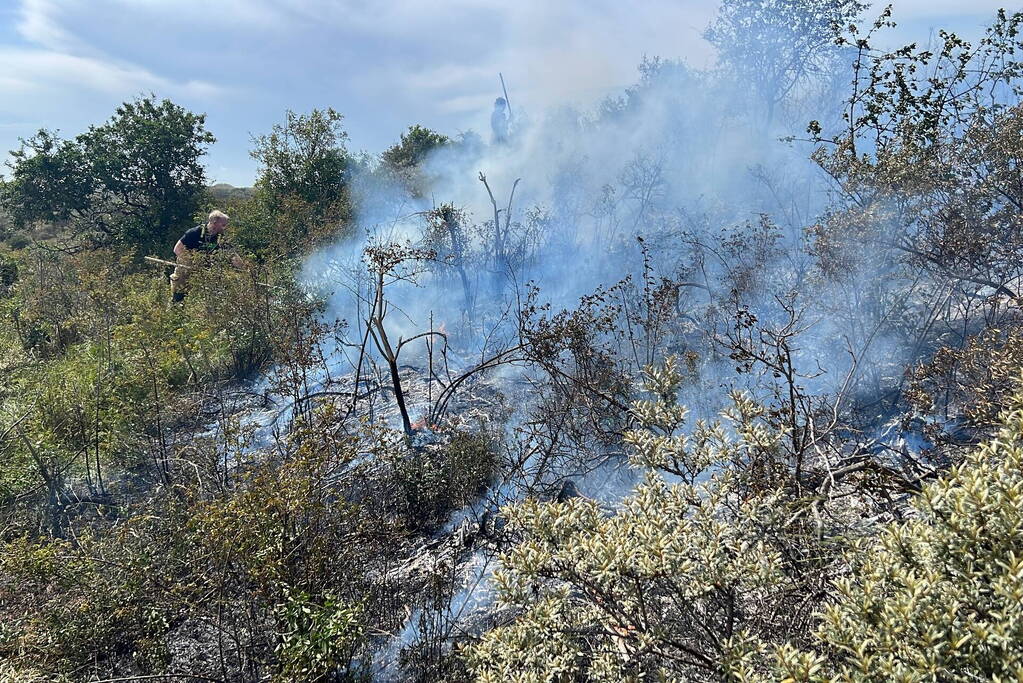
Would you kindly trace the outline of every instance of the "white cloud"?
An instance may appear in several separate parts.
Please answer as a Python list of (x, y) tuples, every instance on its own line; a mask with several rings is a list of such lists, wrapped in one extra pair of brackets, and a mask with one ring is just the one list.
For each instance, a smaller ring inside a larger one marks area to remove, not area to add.
[(60, 26), (56, 18), (58, 10), (55, 4), (50, 0), (23, 0), (19, 12), (19, 21), (17, 26), (19, 34), (29, 42), (55, 50), (64, 50), (74, 46), (75, 42), (72, 36)]
[(163, 75), (144, 65), (107, 54), (103, 45), (92, 44), (71, 31), (67, 17), (77, 11), (88, 11), (89, 5), (79, 0), (23, 0), (18, 10), (17, 33), (28, 45), (0, 45), (0, 125), (4, 131), (0, 149), (14, 147), (17, 137), (28, 135), (40, 127), (64, 129), (73, 134), (108, 117), (118, 103), (147, 92), (178, 98), (206, 99), (222, 94), (226, 90), (205, 79), (179, 78)]
[(117, 104), (150, 91), (176, 98), (208, 99), (223, 93), (225, 89), (203, 79), (177, 79), (162, 75), (146, 66), (107, 55), (101, 47), (82, 40), (68, 29), (64, 19), (66, 12), (86, 7), (76, 0), (68, 0), (58, 3), (47, 0), (23, 0), (17, 14), (16, 32), (28, 45), (0, 45), (0, 152), (17, 147), (17, 138), (31, 135), (40, 128), (59, 129), (69, 136), (81, 131), (91, 124), (101, 122), (111, 115)]
[(194, 30), (201, 32), (211, 28), (234, 32), (240, 29), (286, 31), (290, 29), (296, 15), (281, 3), (273, 0), (93, 0), (90, 4), (93, 11), (103, 12), (112, 11), (138, 15), (162, 17), (173, 25), (190, 24)]
[[(713, 51), (700, 34), (716, 12), (716, 0), (557, 0), (124, 0), (20, 0), (16, 29), (27, 45), (0, 45), (0, 123), (36, 118), (39, 125), (75, 130), (108, 117), (119, 101), (150, 90), (195, 110), (208, 112), (210, 128), (221, 139), (211, 154), (214, 163), (232, 168), (253, 167), (247, 156), (250, 133), (260, 134), (280, 120), (284, 110), (333, 106), (344, 113), (354, 148), (384, 149), (408, 124), (419, 123), (449, 132), (470, 127), (487, 130), (490, 105), (500, 90), (497, 72), (505, 73), (513, 103), (533, 114), (567, 102), (586, 106), (636, 81), (636, 66), (644, 56), (682, 57), (698, 68), (713, 62)], [(987, 0), (896, 0), (896, 17), (903, 25), (897, 35), (917, 35), (923, 22), (935, 17), (992, 15), (998, 3)], [(0, 149), (11, 145), (7, 127), (0, 139)], [(977, 24), (972, 18), (958, 24)]]
[(0, 82), (0, 94), (4, 94), (8, 87), (49, 92), (71, 88), (88, 90), (103, 94), (117, 96), (130, 95), (147, 90), (201, 96), (210, 96), (218, 93), (220, 89), (212, 84), (199, 81), (191, 81), (179, 83), (158, 76), (141, 67), (102, 61), (97, 59), (43, 50), (0, 48), (0, 72), (14, 75), (13, 79)]

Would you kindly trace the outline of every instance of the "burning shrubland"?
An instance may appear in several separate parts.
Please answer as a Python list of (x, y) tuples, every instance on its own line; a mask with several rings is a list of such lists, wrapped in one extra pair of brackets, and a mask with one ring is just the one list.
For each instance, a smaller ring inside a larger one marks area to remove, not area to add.
[(585, 113), (566, 108), (530, 121), (521, 115), (489, 145), (472, 131), (451, 137), (415, 125), (379, 158), (351, 153), (337, 111), (295, 114), (254, 143), (262, 174), (252, 191), (228, 199), (235, 226), (225, 237), (246, 266), (220, 251), (196, 259), (185, 302), (167, 306), (163, 282), (138, 257), (180, 226), (167, 223), (214, 203), (195, 186), (194, 158), (173, 159), (181, 191), (157, 196), (106, 178), (112, 162), (102, 136), (188, 135), (196, 158), (210, 138), (202, 117), (144, 98), (73, 141), (43, 133), (24, 143), (2, 188), (9, 247), (0, 253), (4, 386), (0, 393), (0, 613), (0, 678), (15, 680), (578, 680), (970, 680), (1018, 677), (1023, 669), (1023, 485), (1020, 481), (1023, 248), (1019, 239), (1023, 208), (1020, 15), (1000, 15), (974, 44), (944, 32), (931, 47), (884, 50), (891, 10), (860, 28), (866, 8), (855, 2), (726, 0), (707, 34), (720, 59), (709, 71), (664, 59), (644, 60), (637, 84)]

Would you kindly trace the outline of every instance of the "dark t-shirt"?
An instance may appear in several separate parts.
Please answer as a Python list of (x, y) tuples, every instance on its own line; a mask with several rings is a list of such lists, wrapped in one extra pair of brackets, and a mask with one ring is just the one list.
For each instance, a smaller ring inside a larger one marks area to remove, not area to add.
[(220, 234), (210, 234), (205, 225), (200, 225), (186, 231), (180, 240), (185, 247), (191, 250), (200, 249), (204, 251), (211, 251), (217, 248), (217, 241)]

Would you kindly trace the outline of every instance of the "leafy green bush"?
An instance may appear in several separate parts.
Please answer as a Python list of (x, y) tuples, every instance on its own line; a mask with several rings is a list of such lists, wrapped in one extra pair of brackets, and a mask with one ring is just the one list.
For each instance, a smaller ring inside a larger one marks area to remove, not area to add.
[(402, 454), (393, 462), (392, 476), (397, 488), (397, 509), (412, 528), (422, 528), (441, 522), (448, 513), (470, 503), (486, 492), (496, 472), (497, 462), (492, 445), (485, 436), (458, 432), (440, 451), (413, 450)]
[[(495, 576), (500, 602), (518, 612), (512, 623), (491, 630), (466, 655), (480, 681), (621, 680), (718, 680), (746, 664), (754, 642), (781, 642), (806, 630), (811, 616), (806, 597), (824, 587), (836, 551), (806, 520), (812, 501), (798, 498), (760, 474), (779, 458), (786, 432), (764, 426), (764, 410), (745, 397), (735, 396), (736, 407), (727, 413), (731, 429), (697, 422), (691, 437), (680, 431), (686, 412), (675, 399), (682, 376), (673, 358), (664, 369), (648, 369), (646, 386), (653, 399), (634, 402), (633, 412), (641, 427), (625, 435), (634, 450), (633, 463), (648, 469), (645, 481), (610, 514), (596, 501), (579, 496), (561, 503), (530, 501), (504, 509), (511, 531), (522, 536), (518, 544), (502, 556), (502, 567)], [(675, 473), (670, 482), (659, 471)]]
[(1023, 670), (1023, 397), (1017, 395), (1012, 411), (1006, 414), (1001, 432), (940, 480), (930, 484), (913, 501), (911, 519), (887, 525), (878, 537), (861, 540), (849, 553), (850, 574), (836, 582), (837, 602), (825, 610), (818, 634), (818, 653), (800, 652), (792, 646), (779, 650), (780, 673), (797, 680), (918, 681), (1020, 680)]
[(324, 679), (334, 672), (348, 667), (364, 642), (364, 626), (361, 622), (362, 611), (358, 605), (350, 606), (328, 595), (321, 602), (315, 601), (306, 593), (293, 593), (289, 591), (282, 606), (280, 619), (286, 627), (278, 651), (283, 676), (288, 680), (316, 681)]

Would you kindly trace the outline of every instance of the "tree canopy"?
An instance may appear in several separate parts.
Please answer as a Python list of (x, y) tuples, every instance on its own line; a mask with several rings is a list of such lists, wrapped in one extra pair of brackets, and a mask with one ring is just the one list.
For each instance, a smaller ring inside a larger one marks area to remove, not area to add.
[(205, 129), (205, 114), (194, 114), (166, 99), (159, 101), (152, 95), (121, 104), (108, 122), (90, 128), (72, 140), (62, 139), (56, 132), (41, 130), (12, 152), (12, 178), (6, 185), (6, 201), (16, 221), (50, 220), (65, 221), (80, 235), (94, 235), (123, 244), (148, 247), (164, 241), (194, 217), (206, 192), (206, 175), (200, 159), (216, 138)]
[(260, 165), (257, 187), (272, 201), (293, 198), (323, 209), (342, 198), (354, 162), (346, 147), (347, 135), (342, 126), (343, 116), (330, 107), (324, 110), (314, 109), (309, 114), (299, 114), (288, 109), (285, 124), (275, 124), (270, 133), (255, 138), (251, 155)]
[(408, 131), (401, 134), (400, 141), (386, 150), (381, 157), (384, 163), (395, 169), (410, 169), (423, 163), (431, 152), (450, 143), (449, 137), (417, 124), (409, 127)]
[(720, 64), (759, 98), (769, 123), (774, 116), (778, 105), (787, 99), (791, 93), (812, 78), (834, 71), (839, 53), (836, 40), (841, 30), (868, 6), (855, 0), (724, 0), (715, 21), (704, 31), (704, 36), (717, 50)]

